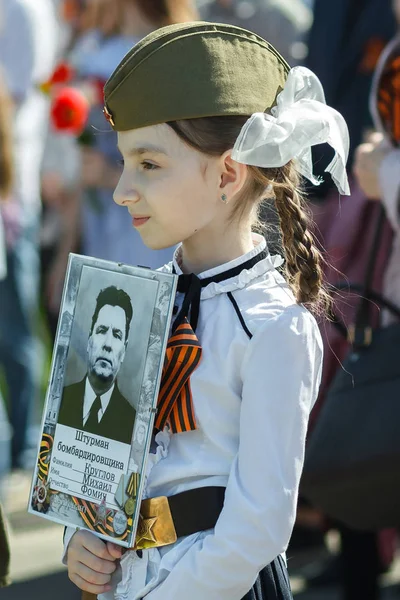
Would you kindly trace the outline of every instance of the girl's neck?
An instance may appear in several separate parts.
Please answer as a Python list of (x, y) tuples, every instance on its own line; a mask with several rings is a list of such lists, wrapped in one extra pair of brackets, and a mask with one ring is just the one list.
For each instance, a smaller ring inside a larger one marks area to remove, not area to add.
[(252, 250), (254, 246), (252, 235), (251, 228), (242, 229), (230, 227), (224, 232), (212, 233), (200, 231), (182, 243), (181, 252), (181, 268), (184, 273), (193, 273), (197, 274), (224, 264), (241, 256)]

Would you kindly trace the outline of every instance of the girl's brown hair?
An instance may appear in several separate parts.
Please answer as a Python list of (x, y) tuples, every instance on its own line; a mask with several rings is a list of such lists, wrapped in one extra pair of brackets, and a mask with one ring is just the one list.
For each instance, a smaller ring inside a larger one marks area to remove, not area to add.
[(136, 3), (140, 10), (147, 19), (149, 21), (158, 26), (163, 26), (183, 22), (194, 21), (199, 18), (197, 11), (192, 0), (135, 0)]
[[(310, 305), (329, 305), (328, 297), (323, 287), (322, 256), (315, 243), (310, 229), (312, 221), (300, 188), (300, 177), (292, 161), (280, 168), (262, 168), (250, 166), (248, 179), (239, 202), (235, 206), (233, 217), (241, 216), (256, 208), (259, 213), (267, 186), (272, 185), (279, 218), (282, 238), (286, 259), (286, 273), (288, 281), (298, 302)], [(235, 116), (209, 117), (168, 123), (182, 140), (200, 152), (213, 156), (218, 156), (233, 147), (241, 129), (248, 117)]]
[(0, 72), (0, 200), (7, 199), (12, 190), (14, 175), (13, 139), (11, 126), (13, 121), (12, 114), (12, 103), (4, 83), (3, 77)]

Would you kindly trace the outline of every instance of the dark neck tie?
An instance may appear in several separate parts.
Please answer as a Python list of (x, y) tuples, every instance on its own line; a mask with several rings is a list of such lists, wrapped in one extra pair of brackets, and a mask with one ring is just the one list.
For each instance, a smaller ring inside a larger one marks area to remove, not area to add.
[(198, 321), (199, 314), (201, 290), (212, 282), (218, 283), (236, 276), (245, 269), (250, 269), (269, 254), (264, 250), (254, 257), (232, 269), (218, 274), (213, 277), (202, 279), (193, 274), (187, 275), (179, 275), (178, 286), (178, 292), (184, 293), (184, 299), (180, 310), (173, 323), (172, 334), (168, 341), (164, 366), (158, 400), (158, 408), (155, 423), (156, 429), (162, 430), (168, 422), (173, 434), (197, 429), (194, 413), (190, 383), (190, 376), (197, 367), (201, 359), (202, 349), (199, 341), (195, 333)]
[(173, 333), (187, 318), (189, 321), (194, 333), (196, 331), (199, 315), (201, 290), (212, 283), (219, 283), (238, 276), (242, 271), (251, 269), (259, 262), (265, 259), (268, 255), (268, 250), (263, 250), (253, 257), (235, 267), (217, 274), (211, 277), (200, 279), (196, 274), (179, 274), (177, 291), (184, 294), (184, 299), (180, 310), (173, 324)]
[(98, 413), (101, 407), (101, 401), (100, 396), (96, 396), (96, 397), (92, 405), (86, 422), (84, 426), (84, 430), (91, 432), (95, 431), (97, 429), (99, 421), (98, 420)]

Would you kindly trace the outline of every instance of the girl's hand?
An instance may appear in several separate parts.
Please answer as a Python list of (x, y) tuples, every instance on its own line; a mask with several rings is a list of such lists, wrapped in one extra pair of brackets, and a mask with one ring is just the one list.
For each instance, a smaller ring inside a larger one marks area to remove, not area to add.
[(67, 557), (68, 573), (70, 580), (82, 590), (98, 595), (111, 590), (110, 580), (112, 574), (116, 568), (116, 562), (121, 556), (122, 552), (120, 547), (111, 543), (106, 543), (87, 531), (78, 531), (73, 536), (69, 544)]
[(376, 132), (370, 136), (367, 142), (360, 145), (355, 151), (354, 168), (354, 173), (361, 189), (368, 199), (379, 200), (382, 194), (380, 187), (379, 175), (381, 166), (384, 159), (389, 151), (389, 149), (384, 140), (382, 134)]

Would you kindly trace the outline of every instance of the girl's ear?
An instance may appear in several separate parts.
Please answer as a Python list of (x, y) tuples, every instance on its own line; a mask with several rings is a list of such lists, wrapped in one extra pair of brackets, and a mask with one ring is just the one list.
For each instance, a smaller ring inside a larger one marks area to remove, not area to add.
[(231, 150), (227, 150), (220, 158), (220, 168), (219, 189), (220, 195), (224, 194), (227, 198), (227, 201), (231, 200), (234, 196), (240, 192), (245, 184), (247, 179), (248, 170), (247, 166), (232, 159), (231, 154)]

